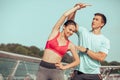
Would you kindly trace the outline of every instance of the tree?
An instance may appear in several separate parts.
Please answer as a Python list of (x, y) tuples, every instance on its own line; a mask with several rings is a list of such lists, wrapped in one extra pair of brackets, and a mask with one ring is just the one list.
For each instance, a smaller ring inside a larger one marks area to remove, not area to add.
[(69, 63), (71, 63), (73, 61), (73, 57), (66, 53), (63, 57), (62, 62)]
[(40, 49), (34, 46), (32, 46), (29, 48), (30, 50), (34, 55), (32, 56), (36, 57), (39, 56), (40, 53)]
[(101, 65), (105, 66), (110, 64), (106, 61), (102, 61), (104, 62), (101, 62)]

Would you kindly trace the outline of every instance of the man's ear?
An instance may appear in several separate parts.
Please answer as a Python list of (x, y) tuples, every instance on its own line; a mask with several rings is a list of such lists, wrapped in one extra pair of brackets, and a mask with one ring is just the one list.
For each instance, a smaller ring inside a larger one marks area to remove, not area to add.
[(104, 25), (103, 21), (101, 24), (102, 28)]
[(76, 33), (78, 31), (79, 27), (78, 23), (77, 25), (76, 23)]

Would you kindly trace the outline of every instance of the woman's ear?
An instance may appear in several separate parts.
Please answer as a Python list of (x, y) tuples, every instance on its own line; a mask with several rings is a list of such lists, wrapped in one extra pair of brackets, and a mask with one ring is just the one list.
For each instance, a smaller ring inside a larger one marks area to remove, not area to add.
[(63, 31), (65, 28), (65, 26), (63, 26)]

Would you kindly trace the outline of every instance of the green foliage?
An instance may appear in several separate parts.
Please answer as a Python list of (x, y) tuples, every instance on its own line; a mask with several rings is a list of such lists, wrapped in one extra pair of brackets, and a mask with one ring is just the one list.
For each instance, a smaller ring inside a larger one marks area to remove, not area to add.
[[(20, 44), (16, 44), (13, 43), (9, 44), (0, 44), (0, 50), (7, 51), (7, 52), (11, 52), (24, 55), (32, 56), (41, 58), (43, 56), (44, 50), (41, 50), (35, 46), (29, 46), (31, 47), (24, 46)], [(73, 61), (73, 58), (67, 54), (63, 57), (62, 62), (69, 63)]]
[(101, 65), (106, 66), (110, 64), (106, 61), (102, 61), (104, 62), (101, 62)]
[(102, 64), (100, 65), (107, 66), (120, 66), (120, 63), (116, 61), (109, 62), (105, 61), (100, 63)]
[[(7, 52), (11, 52), (15, 53), (20, 54), (31, 56), (41, 58), (43, 56), (44, 52), (44, 50), (41, 50), (35, 46), (29, 46), (31, 47), (24, 46), (20, 44), (10, 43), (12, 44), (0, 44), (0, 50), (7, 51)], [(65, 55), (62, 60), (63, 61), (61, 62), (70, 63), (73, 61), (73, 57), (68, 54), (65, 54)], [(102, 62), (101, 61), (101, 65), (106, 66), (108, 65), (112, 65), (116, 66), (120, 65), (120, 63), (115, 61), (110, 62), (110, 63), (106, 61)]]
[(120, 63), (116, 61), (113, 61), (108, 64), (115, 66), (119, 66), (120, 64)]
[(38, 57), (42, 57), (43, 55), (43, 50), (41, 50), (38, 48), (34, 46), (27, 47), (19, 44), (15, 44), (11, 43), (13, 44), (0, 44), (0, 50), (7, 51), (7, 52), (11, 52), (15, 53), (20, 54), (31, 56)]
[(69, 63), (71, 63), (73, 61), (73, 57), (68, 54), (65, 54), (63, 57), (62, 62)]

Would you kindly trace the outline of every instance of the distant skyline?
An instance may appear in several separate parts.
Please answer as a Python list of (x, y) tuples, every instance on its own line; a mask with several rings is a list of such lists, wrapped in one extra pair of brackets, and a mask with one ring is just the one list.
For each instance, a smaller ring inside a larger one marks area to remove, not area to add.
[[(44, 49), (46, 41), (52, 28), (56, 22), (61, 16), (64, 12), (73, 7), (75, 4), (80, 2), (85, 3), (91, 4), (92, 6), (86, 8), (78, 11), (76, 15), (75, 21), (80, 25), (78, 26), (83, 26), (89, 29), (91, 29), (91, 23), (95, 13), (99, 12), (105, 14), (107, 18), (107, 23), (104, 27), (102, 31), (102, 33), (110, 39), (111, 46), (110, 49), (109, 53), (106, 59), (106, 61), (110, 62), (112, 61), (116, 61), (120, 62), (120, 47), (119, 49), (120, 41), (120, 30), (119, 32), (120, 22), (120, 0), (76, 0), (50, 0), (52, 1), (46, 0), (0, 0), (0, 44), (4, 43), (5, 44), (12, 43), (16, 43), (27, 46), (35, 46), (41, 49)], [(73, 43), (77, 45), (78, 41), (77, 40), (77, 36), (74, 34), (70, 39)]]

